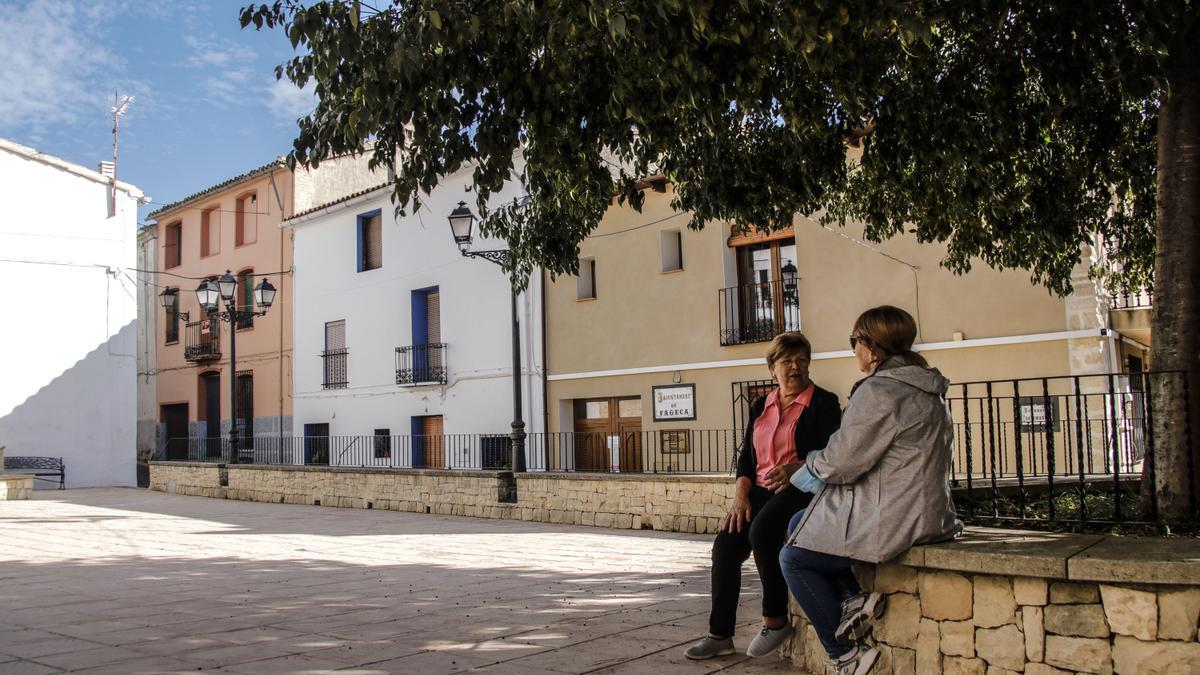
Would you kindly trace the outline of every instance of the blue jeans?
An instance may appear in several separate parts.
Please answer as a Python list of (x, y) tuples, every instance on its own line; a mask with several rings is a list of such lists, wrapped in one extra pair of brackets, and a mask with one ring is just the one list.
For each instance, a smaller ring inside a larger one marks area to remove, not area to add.
[[(786, 544), (780, 554), (780, 566), (789, 589), (813, 627), (831, 660), (835, 660), (849, 651), (850, 647), (837, 642), (834, 636), (841, 619), (841, 605), (844, 600), (862, 591), (851, 570), (851, 566), (859, 562), (852, 559), (808, 550)], [(789, 524), (789, 533), (794, 530), (804, 511), (800, 511)]]

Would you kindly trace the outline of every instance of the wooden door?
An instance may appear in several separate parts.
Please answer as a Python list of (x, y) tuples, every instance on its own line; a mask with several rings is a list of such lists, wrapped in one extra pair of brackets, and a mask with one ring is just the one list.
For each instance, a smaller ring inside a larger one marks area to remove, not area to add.
[(420, 417), (419, 436), (414, 439), (414, 467), (446, 469), (445, 452), (444, 424), (442, 415)]
[(605, 399), (575, 400), (574, 445), (575, 471), (587, 472), (603, 472), (611, 470), (609, 456), (609, 437), (613, 433), (611, 426), (610, 399)]
[(188, 403), (161, 406), (161, 418), (163, 423), (166, 442), (165, 447), (166, 460), (188, 460)]
[(640, 397), (612, 397), (599, 399), (583, 399), (575, 401), (575, 470), (593, 472), (617, 471), (640, 472), (642, 468), (641, 418), (642, 414)]

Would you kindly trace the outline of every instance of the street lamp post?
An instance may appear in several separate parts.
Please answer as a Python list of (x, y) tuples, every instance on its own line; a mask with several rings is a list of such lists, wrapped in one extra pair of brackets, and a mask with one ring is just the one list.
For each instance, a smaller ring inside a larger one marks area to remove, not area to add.
[[(513, 392), (513, 420), (511, 424), (512, 468), (513, 473), (526, 472), (525, 450), (526, 434), (522, 411), (520, 341), (516, 288), (510, 277), (512, 328), (511, 344), (512, 348)], [(507, 250), (469, 251), (473, 236), (472, 231), (475, 219), (474, 215), (464, 202), (459, 202), (458, 206), (449, 214), (448, 218), (455, 241), (464, 257), (481, 258), (503, 267), (507, 265), (511, 268), (512, 252)]]
[[(211, 320), (219, 320), (230, 324), (230, 389), (231, 425), (229, 434), (230, 444), (230, 464), (239, 464), (238, 431), (236, 345), (236, 324), (252, 317), (265, 315), (273, 302), (277, 289), (264, 277), (253, 290), (254, 303), (262, 309), (256, 311), (251, 307), (238, 308), (236, 301), (238, 281), (227, 269), (216, 282), (209, 280), (202, 281), (195, 291), (201, 308)], [(173, 305), (177, 294), (176, 289), (166, 289), (160, 295), (163, 306)], [(223, 299), (227, 305), (225, 311), (218, 311), (218, 299)]]

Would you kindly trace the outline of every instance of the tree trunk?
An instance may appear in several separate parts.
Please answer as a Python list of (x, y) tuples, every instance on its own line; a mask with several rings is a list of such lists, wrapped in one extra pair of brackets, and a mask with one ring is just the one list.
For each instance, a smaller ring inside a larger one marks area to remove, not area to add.
[(1159, 511), (1168, 522), (1196, 515), (1200, 442), (1200, 321), (1200, 37), (1194, 29), (1174, 42), (1166, 66), (1168, 89), (1160, 107), (1158, 125), (1157, 226), (1151, 357), (1153, 370), (1161, 373), (1150, 378), (1152, 410), (1153, 465), (1145, 468), (1152, 476)]

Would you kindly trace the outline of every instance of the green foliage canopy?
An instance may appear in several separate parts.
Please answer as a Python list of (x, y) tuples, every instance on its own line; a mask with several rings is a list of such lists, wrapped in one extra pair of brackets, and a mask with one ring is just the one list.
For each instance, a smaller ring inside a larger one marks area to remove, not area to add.
[[(1173, 36), (1196, 21), (1194, 0), (1117, 0), (1087, 4), (1064, 0), (814, 0), (408, 0), (377, 7), (364, 2), (279, 2), (242, 9), (242, 26), (281, 27), (301, 53), (276, 71), (300, 86), (314, 79), (320, 104), (302, 120), (289, 161), (313, 164), (374, 142), (373, 164), (398, 163), (393, 198), (399, 209), (416, 208), (443, 176), (471, 165), (482, 232), (505, 239), (514, 251), (518, 281), (539, 265), (555, 273), (576, 272), (579, 244), (596, 226), (614, 198), (640, 208), (639, 177), (662, 174), (675, 185), (674, 208), (691, 212), (693, 229), (716, 219), (774, 229), (791, 226), (795, 213), (822, 213), (828, 222), (862, 221), (875, 242), (912, 228), (919, 240), (946, 242), (945, 266), (962, 273), (978, 260), (997, 268), (1026, 267), (1035, 280), (1064, 295), (1082, 246), (1099, 234), (1128, 283), (1145, 284), (1153, 270), (1157, 115), (1166, 84), (1161, 72)], [(530, 196), (529, 205), (495, 204), (494, 193), (515, 176)]]

